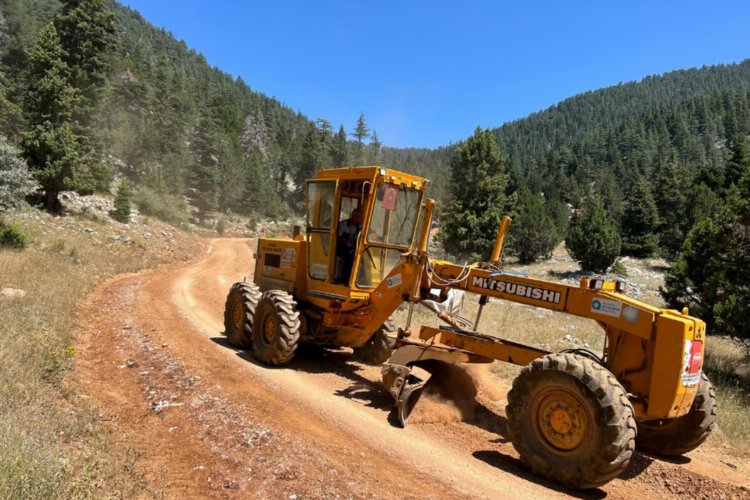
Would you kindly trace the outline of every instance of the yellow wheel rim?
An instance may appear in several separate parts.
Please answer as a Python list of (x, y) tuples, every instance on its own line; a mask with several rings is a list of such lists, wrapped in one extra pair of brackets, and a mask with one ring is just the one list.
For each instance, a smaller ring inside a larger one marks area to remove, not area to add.
[(272, 343), (275, 333), (275, 327), (276, 327), (274, 319), (272, 315), (268, 314), (265, 319), (263, 323), (263, 334), (264, 340), (268, 343)]
[(535, 429), (540, 439), (553, 451), (568, 453), (574, 452), (589, 442), (592, 434), (592, 418), (583, 400), (576, 394), (563, 388), (556, 388), (545, 391), (536, 398), (534, 406), (535, 422)]

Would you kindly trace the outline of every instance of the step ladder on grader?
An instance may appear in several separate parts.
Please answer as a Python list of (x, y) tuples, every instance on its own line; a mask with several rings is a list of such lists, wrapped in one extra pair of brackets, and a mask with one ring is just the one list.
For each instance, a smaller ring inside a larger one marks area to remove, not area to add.
[[(680, 455), (697, 448), (715, 427), (716, 402), (712, 386), (702, 371), (705, 323), (683, 311), (656, 308), (627, 296), (625, 283), (583, 278), (577, 287), (506, 273), (500, 261), (510, 218), (501, 221), (490, 260), (465, 266), (431, 258), (427, 250), (435, 202), (424, 197), (429, 180), (377, 166), (321, 170), (306, 185), (306, 231), (296, 230), (293, 238), (259, 238), (253, 283), (237, 282), (228, 293), (225, 312), (225, 333), (232, 346), (251, 348), (257, 360), (273, 367), (290, 362), (300, 342), (353, 348), (355, 357), (366, 363), (381, 364), (385, 389), (393, 396), (399, 422), (404, 426), (430, 376), (447, 365), (501, 361), (524, 366), (507, 397), (508, 434), (521, 459), (537, 474), (573, 488), (595, 488), (623, 473), (636, 447), (657, 454)], [(482, 311), (491, 299), (524, 304), (594, 320), (601, 326), (606, 341), (602, 354), (580, 349), (554, 353), (478, 332)], [(472, 323), (457, 315), (448, 298), (458, 290), (479, 296), (479, 312)], [(417, 303), (429, 307), (443, 321), (445, 326), (412, 328), (413, 309)], [(391, 315), (405, 302), (409, 307), (406, 326), (396, 329)]]

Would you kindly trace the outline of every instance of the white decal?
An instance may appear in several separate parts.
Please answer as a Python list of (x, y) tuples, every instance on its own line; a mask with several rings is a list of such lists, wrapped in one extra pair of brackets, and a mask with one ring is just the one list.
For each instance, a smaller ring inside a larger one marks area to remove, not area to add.
[(682, 373), (682, 382), (684, 386), (689, 387), (696, 385), (700, 381), (701, 371), (696, 373)]
[(701, 374), (702, 358), (702, 342), (696, 341), (686, 340), (683, 361), (683, 370), (681, 378), (683, 385), (687, 387), (693, 386), (699, 383)]
[(629, 322), (634, 323), (638, 320), (639, 314), (639, 310), (633, 306), (627, 305), (623, 311), (623, 318)]
[(328, 266), (325, 264), (312, 264), (310, 267), (310, 274), (312, 278), (317, 279), (326, 279), (328, 272)]
[(282, 248), (281, 254), (280, 267), (290, 268), (294, 267), (296, 252), (295, 248)]
[(473, 277), (471, 285), (477, 287), (498, 292), (542, 301), (552, 303), (559, 303), (561, 299), (561, 293), (558, 291), (545, 289), (526, 285), (489, 278)]
[(395, 275), (388, 278), (386, 283), (389, 289), (397, 286), (401, 284), (402, 282), (402, 278), (400, 273)]
[(593, 312), (613, 317), (620, 317), (622, 310), (622, 303), (615, 301), (605, 299), (597, 298), (592, 299), (591, 311)]

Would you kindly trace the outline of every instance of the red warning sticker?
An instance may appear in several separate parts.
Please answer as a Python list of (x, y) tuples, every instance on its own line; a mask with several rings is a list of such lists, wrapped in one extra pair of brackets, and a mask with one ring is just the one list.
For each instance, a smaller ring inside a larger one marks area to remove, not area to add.
[(391, 211), (396, 209), (398, 199), (399, 191), (398, 187), (392, 184), (388, 184), (385, 188), (381, 205), (383, 209)]
[(700, 381), (701, 371), (703, 360), (703, 342), (695, 340), (687, 340), (685, 343), (685, 348), (683, 362), (682, 381), (683, 385), (688, 387), (696, 385)]

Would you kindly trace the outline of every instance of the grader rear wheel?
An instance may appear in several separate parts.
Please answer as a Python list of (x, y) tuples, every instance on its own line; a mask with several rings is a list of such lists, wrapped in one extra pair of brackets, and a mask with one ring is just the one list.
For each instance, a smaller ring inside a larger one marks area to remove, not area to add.
[(673, 419), (639, 422), (638, 429), (637, 447), (643, 451), (664, 456), (680, 456), (693, 450), (702, 444), (716, 427), (716, 421), (717, 405), (714, 388), (705, 374), (701, 374), (698, 390), (690, 410), (686, 415)]
[(277, 366), (286, 364), (291, 360), (298, 346), (300, 335), (300, 314), (297, 309), (297, 305), (292, 296), (286, 292), (277, 290), (271, 290), (263, 294), (256, 309), (253, 328), (253, 352), (256, 358), (261, 362), (268, 365)]
[(538, 474), (572, 488), (595, 488), (618, 476), (627, 466), (635, 448), (636, 426), (633, 409), (623, 388), (611, 373), (591, 359), (568, 353), (559, 353), (541, 357), (525, 367), (515, 380), (509, 393), (506, 411), (511, 441), (525, 463)]
[(261, 293), (258, 287), (254, 284), (243, 282), (238, 282), (232, 286), (226, 300), (224, 318), (225, 334), (230, 345), (241, 348), (249, 348), (252, 344), (253, 321), (256, 309)]

